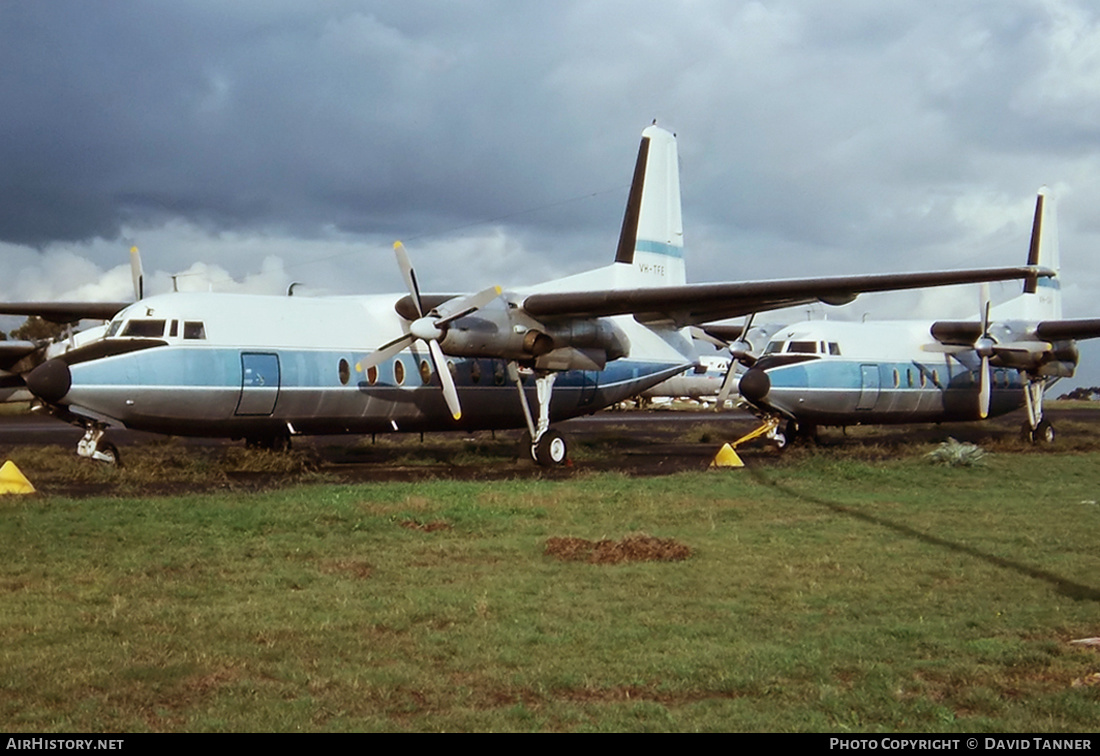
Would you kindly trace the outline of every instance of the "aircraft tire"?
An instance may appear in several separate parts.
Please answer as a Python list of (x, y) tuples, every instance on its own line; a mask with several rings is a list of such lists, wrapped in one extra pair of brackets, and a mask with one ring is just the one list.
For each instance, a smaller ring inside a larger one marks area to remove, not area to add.
[(250, 436), (245, 439), (247, 448), (261, 449), (270, 451), (285, 452), (291, 448), (291, 442), (289, 434), (283, 433), (276, 433), (262, 436)]
[(789, 420), (786, 426), (785, 433), (786, 437), (790, 443), (800, 443), (817, 444), (817, 426), (813, 424), (801, 424), (793, 420)]
[(109, 442), (98, 445), (96, 451), (101, 454), (105, 455), (109, 459), (103, 460), (104, 463), (118, 467), (122, 467), (121, 457), (118, 448), (112, 443)]
[(1053, 426), (1049, 421), (1044, 419), (1039, 424), (1034, 431), (1033, 436), (1033, 443), (1042, 444), (1052, 444), (1055, 439), (1055, 432)]
[(1025, 421), (1021, 426), (1020, 439), (1027, 443), (1034, 443), (1035, 439), (1034, 434), (1029, 422)]
[(544, 467), (554, 467), (566, 463), (568, 448), (564, 437), (560, 432), (551, 429), (546, 432), (534, 448), (535, 462)]

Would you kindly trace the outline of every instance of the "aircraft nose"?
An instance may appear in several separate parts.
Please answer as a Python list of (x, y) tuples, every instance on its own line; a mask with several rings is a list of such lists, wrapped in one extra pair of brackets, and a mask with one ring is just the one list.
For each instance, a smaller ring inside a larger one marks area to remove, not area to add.
[(34, 368), (24, 379), (27, 387), (34, 395), (48, 402), (54, 403), (60, 400), (68, 393), (71, 386), (71, 375), (68, 365), (59, 359), (51, 359)]
[(757, 368), (750, 368), (742, 377), (739, 382), (739, 393), (746, 399), (751, 402), (761, 401), (769, 392), (771, 387), (770, 380), (765, 370)]

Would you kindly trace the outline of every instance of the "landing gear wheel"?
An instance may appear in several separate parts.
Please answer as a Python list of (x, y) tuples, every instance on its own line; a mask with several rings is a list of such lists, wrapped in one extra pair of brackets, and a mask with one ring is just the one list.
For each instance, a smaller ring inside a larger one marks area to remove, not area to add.
[(276, 433), (260, 436), (250, 436), (245, 439), (247, 448), (269, 450), (267, 451), (284, 452), (289, 450), (291, 446), (291, 442), (289, 434), (283, 433)]
[(1032, 442), (1039, 444), (1052, 444), (1055, 438), (1055, 431), (1050, 421), (1043, 419), (1035, 429), (1032, 435)]
[(1020, 435), (1021, 440), (1027, 443), (1034, 443), (1035, 440), (1033, 431), (1029, 422), (1025, 421), (1021, 426)]
[(563, 435), (555, 430), (548, 430), (532, 449), (535, 461), (540, 465), (546, 467), (552, 467), (564, 464), (567, 457), (567, 444)]
[(785, 429), (785, 435), (789, 443), (808, 444), (817, 444), (817, 426), (813, 424), (800, 424), (794, 420), (789, 420)]
[(110, 465), (122, 467), (121, 457), (117, 447), (113, 443), (109, 443), (98, 444), (96, 451), (98, 460)]

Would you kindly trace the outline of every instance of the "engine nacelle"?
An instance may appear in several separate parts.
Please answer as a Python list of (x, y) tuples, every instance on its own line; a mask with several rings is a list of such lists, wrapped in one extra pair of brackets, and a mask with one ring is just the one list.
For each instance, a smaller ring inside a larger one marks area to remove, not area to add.
[(629, 355), (630, 348), (629, 337), (609, 319), (577, 319), (553, 323), (547, 326), (546, 332), (552, 339), (556, 349), (572, 348), (592, 352), (602, 352), (605, 356), (605, 362)]
[(552, 351), (556, 345), (536, 321), (516, 310), (510, 308), (506, 310), (481, 310), (447, 324), (445, 336), (439, 342), (445, 354), (458, 357), (486, 357), (513, 360), (529, 360)]
[(607, 362), (628, 355), (630, 346), (627, 335), (609, 319), (572, 319), (545, 326), (514, 306), (504, 310), (483, 309), (447, 324), (445, 335), (439, 342), (445, 354), (457, 357), (486, 357), (526, 362), (537, 361), (535, 366), (550, 370), (585, 369), (602, 369)]

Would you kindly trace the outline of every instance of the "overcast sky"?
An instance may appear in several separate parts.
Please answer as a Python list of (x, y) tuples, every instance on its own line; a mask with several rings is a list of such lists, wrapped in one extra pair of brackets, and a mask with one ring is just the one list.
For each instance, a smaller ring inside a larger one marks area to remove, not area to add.
[[(170, 290), (172, 273), (188, 288), (279, 293), (295, 280), (317, 293), (374, 293), (401, 289), (391, 241), (404, 239), (425, 289), (449, 291), (529, 283), (606, 264), (612, 259), (641, 130), (655, 118), (679, 137), (689, 281), (711, 281), (1018, 264), (1025, 262), (1035, 191), (1047, 183), (1057, 196), (1067, 317), (1099, 316), (1100, 257), (1093, 253), (1100, 238), (1100, 12), (1088, 0), (760, 0), (384, 2), (3, 0), (0, 11), (0, 297), (10, 300), (130, 297), (127, 248), (140, 246), (151, 291)], [(978, 309), (976, 290), (861, 299), (830, 317), (968, 317)], [(1100, 365), (1081, 369), (1088, 385), (1100, 384)]]

